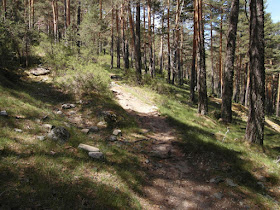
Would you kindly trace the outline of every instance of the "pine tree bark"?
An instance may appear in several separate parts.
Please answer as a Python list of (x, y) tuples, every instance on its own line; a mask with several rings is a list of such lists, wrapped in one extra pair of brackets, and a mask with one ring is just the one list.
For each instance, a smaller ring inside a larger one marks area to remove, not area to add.
[(159, 57), (160, 65), (159, 74), (162, 74), (163, 70), (163, 44), (164, 28), (164, 12), (163, 10), (162, 19), (162, 25), (161, 29), (162, 27), (161, 35), (161, 39), (160, 50)]
[(67, 21), (67, 27), (69, 27), (71, 23), (71, 19), (70, 8), (70, 0), (66, 0), (67, 2), (66, 3), (66, 7)]
[(191, 77), (190, 86), (190, 98), (193, 103), (195, 103), (195, 95), (196, 77), (196, 68), (197, 50), (197, 45), (198, 29), (197, 25), (198, 21), (198, 0), (194, 0), (193, 2), (194, 10), (194, 17), (193, 15), (194, 23), (193, 40), (193, 44), (192, 61)]
[(264, 134), (265, 112), (265, 78), (264, 55), (264, 11), (263, 0), (251, 0), (250, 5), (250, 44), (249, 48), (250, 60), (250, 84), (251, 82), (250, 89), (249, 99), (250, 103), (249, 108), (249, 113), (246, 130), (246, 139), (251, 143), (255, 143), (263, 145)]
[(114, 6), (112, 6), (112, 11), (111, 26), (111, 47), (110, 51), (111, 57), (111, 64), (110, 68), (113, 69), (114, 57), (114, 29), (113, 24), (114, 26), (113, 22), (114, 24)]
[(117, 52), (117, 68), (120, 68), (120, 40), (119, 25), (119, 17), (118, 13), (119, 11), (120, 10), (116, 9), (116, 24), (117, 40), (116, 46)]
[(135, 56), (136, 62), (135, 64), (136, 68), (136, 72), (138, 83), (142, 82), (141, 81), (141, 47), (141, 37), (140, 22), (141, 24), (140, 17), (140, 0), (138, 0), (136, 4), (136, 29), (135, 46)]
[(202, 13), (203, 15), (202, 6), (202, 0), (199, 0), (198, 3), (198, 50), (199, 48), (198, 55), (198, 104), (198, 113), (202, 115), (206, 115), (208, 111), (207, 86), (206, 83), (206, 74), (205, 55), (204, 36), (204, 23)]
[(7, 4), (6, 0), (3, 0), (3, 15), (4, 21), (6, 19), (7, 15)]
[(151, 0), (148, 0), (148, 34), (149, 50), (149, 69), (151, 77), (155, 76), (154, 75), (153, 68), (153, 53), (152, 40), (151, 19)]
[(215, 80), (214, 63), (213, 46), (213, 25), (212, 21), (213, 15), (211, 10), (210, 15), (210, 39), (211, 45), (210, 49), (211, 65), (211, 93), (214, 94), (215, 94)]
[(57, 0), (52, 0), (51, 5), (52, 5), (53, 17), (53, 30), (55, 41), (57, 41), (58, 35), (58, 19), (57, 14), (58, 16), (57, 7)]
[(144, 49), (144, 67), (146, 75), (148, 73), (147, 58), (147, 49), (146, 51), (147, 46), (146, 31), (146, 8), (144, 3), (143, 8), (143, 26), (144, 30), (143, 33)]
[(171, 81), (171, 56), (170, 41), (170, 0), (168, 0), (167, 21), (168, 21), (167, 24), (168, 24), (167, 27), (168, 27), (167, 31), (167, 35), (168, 49), (168, 68), (167, 66), (168, 72), (168, 83), (172, 82)]
[(239, 0), (233, 0), (231, 5), (231, 9), (229, 17), (229, 26), (227, 38), (227, 45), (225, 69), (223, 76), (224, 85), (222, 89), (222, 98), (221, 115), (223, 122), (230, 123), (232, 122), (232, 106), (233, 86), (234, 64), (235, 53), (236, 39), (237, 28), (239, 9)]
[(280, 99), (280, 74), (279, 72), (278, 81), (278, 87), (277, 100), (276, 105), (277, 103), (276, 108), (276, 116), (279, 117), (279, 113)]
[(222, 34), (223, 26), (223, 9), (221, 14), (220, 21), (220, 38), (219, 55), (219, 85), (220, 89), (219, 93), (221, 96), (222, 98), (222, 94), (223, 90), (222, 91), (223, 85), (223, 63), (222, 56), (223, 40), (223, 32)]
[(128, 43), (126, 37), (125, 30), (126, 32), (126, 23), (125, 8), (125, 4), (126, 3), (122, 2), (121, 11), (121, 16), (122, 20), (121, 22), (122, 26), (121, 24), (122, 30), (122, 49), (124, 65), (124, 68), (127, 69), (129, 68), (128, 50)]
[(81, 45), (80, 36), (79, 29), (80, 31), (81, 17), (81, 0), (78, 0), (78, 4), (77, 15), (77, 36), (78, 36), (77, 40), (78, 38), (77, 43), (78, 51), (80, 54), (80, 49), (79, 49)]

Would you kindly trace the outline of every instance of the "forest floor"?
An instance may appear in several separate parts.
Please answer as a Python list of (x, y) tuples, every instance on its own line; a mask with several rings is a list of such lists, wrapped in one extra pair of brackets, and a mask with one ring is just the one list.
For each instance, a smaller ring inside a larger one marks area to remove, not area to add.
[[(280, 165), (275, 161), (279, 154), (279, 119), (268, 117), (265, 132), (265, 152), (260, 147), (247, 144), (243, 139), (246, 126), (246, 107), (234, 103), (234, 122), (230, 125), (224, 125), (219, 121), (220, 99), (209, 98), (209, 116), (202, 116), (197, 114), (195, 105), (189, 103), (187, 86), (180, 87), (158, 83), (155, 90), (150, 87), (133, 85), (121, 70), (108, 68), (108, 58), (100, 57), (97, 64), (91, 64), (75, 71), (69, 70), (47, 76), (32, 76), (29, 69), (21, 70), (20, 79), (15, 79), (15, 75), (9, 76), (0, 74), (0, 111), (6, 111), (9, 116), (0, 116), (0, 209), (24, 209), (28, 208), (47, 209), (82, 209), (87, 208), (104, 209), (279, 209), (280, 188), (279, 183)], [(64, 126), (72, 135), (67, 143), (60, 145), (48, 139), (41, 140), (37, 137), (47, 136), (49, 131), (46, 125)], [(118, 124), (99, 129), (96, 133), (87, 134), (82, 131), (103, 121), (102, 115), (104, 111), (115, 113), (118, 119)], [(104, 160), (91, 159), (88, 154), (77, 148), (80, 143), (98, 147), (104, 155)], [(115, 128), (122, 130), (122, 136), (118, 136), (117, 141), (107, 141)], [(61, 108), (64, 103), (75, 104), (74, 108), (66, 109)], [(111, 79), (112, 74), (122, 79)], [(100, 89), (95, 83), (102, 82)]]
[(246, 209), (250, 208), (244, 201), (244, 194), (236, 193), (233, 188), (237, 186), (231, 179), (226, 179), (226, 185), (222, 188), (217, 186), (218, 183), (224, 181), (217, 177), (213, 177), (210, 171), (211, 164), (206, 154), (201, 153), (199, 156), (190, 154), (187, 156), (182, 150), (180, 141), (178, 141), (179, 135), (175, 127), (170, 125), (167, 121), (166, 117), (161, 116), (156, 105), (152, 103), (148, 98), (141, 99), (137, 97), (137, 89), (127, 85), (123, 85), (119, 83), (112, 82), (111, 89), (114, 93), (119, 104), (131, 115), (136, 118), (140, 128), (147, 131), (143, 140), (146, 142), (145, 146), (140, 146), (139, 151), (146, 154), (146, 162), (148, 171), (146, 179), (149, 180), (144, 189), (145, 201), (142, 206), (148, 209), (241, 209)]

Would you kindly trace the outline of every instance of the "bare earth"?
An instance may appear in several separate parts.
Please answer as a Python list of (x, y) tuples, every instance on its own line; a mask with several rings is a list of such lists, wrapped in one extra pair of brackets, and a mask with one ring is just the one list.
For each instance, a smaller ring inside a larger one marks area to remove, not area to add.
[[(160, 115), (155, 105), (151, 104), (151, 101), (145, 101), (141, 100), (130, 93), (122, 86), (113, 81), (111, 89), (115, 94), (117, 100), (122, 107), (130, 114), (136, 118), (141, 128), (148, 132), (144, 134), (147, 139), (145, 148), (139, 146), (139, 150), (142, 150), (146, 159), (147, 171), (146, 178), (147, 182), (144, 188), (144, 195), (139, 196), (141, 204), (144, 209), (246, 209), (250, 208), (245, 199), (246, 195), (238, 193), (233, 189), (236, 187), (226, 186), (224, 182), (222, 185), (209, 182), (212, 176), (209, 169), (213, 169), (213, 163), (208, 158), (210, 154), (186, 154), (181, 151), (180, 143), (175, 128), (168, 124), (166, 119)], [(136, 91), (133, 87), (129, 87), (130, 92)], [(252, 208), (256, 209), (259, 208), (255, 206)]]

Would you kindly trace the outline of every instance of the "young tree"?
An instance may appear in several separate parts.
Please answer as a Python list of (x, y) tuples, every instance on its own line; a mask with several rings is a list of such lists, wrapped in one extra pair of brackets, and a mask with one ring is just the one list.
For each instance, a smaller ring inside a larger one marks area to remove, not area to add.
[(246, 130), (246, 138), (249, 142), (254, 143), (263, 144), (264, 134), (264, 128), (265, 116), (264, 112), (265, 108), (265, 78), (264, 55), (264, 11), (263, 0), (251, 0), (250, 5), (250, 46), (249, 50), (250, 58), (250, 87), (249, 102), (250, 100), (249, 109), (249, 113)]
[(222, 96), (222, 105), (221, 112), (222, 120), (227, 123), (230, 123), (232, 120), (232, 105), (233, 85), (234, 63), (235, 54), (236, 38), (237, 27), (239, 10), (239, 0), (233, 0), (231, 6), (231, 11), (230, 11), (228, 28), (227, 43), (226, 57), (225, 66), (225, 71), (223, 75), (223, 81), (225, 85), (224, 86), (222, 90), (223, 91)]

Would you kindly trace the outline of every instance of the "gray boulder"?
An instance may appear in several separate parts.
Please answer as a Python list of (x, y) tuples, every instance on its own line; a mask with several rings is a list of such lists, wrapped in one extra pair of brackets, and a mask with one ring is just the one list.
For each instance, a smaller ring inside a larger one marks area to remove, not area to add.
[(40, 67), (33, 69), (29, 72), (35, 76), (39, 76), (46, 75), (50, 73), (50, 70)]
[(89, 152), (88, 155), (94, 159), (100, 159), (104, 158), (104, 156), (102, 152)]
[(107, 140), (112, 142), (117, 141), (117, 136), (113, 135), (111, 135)]
[(0, 116), (2, 116), (7, 117), (8, 115), (7, 111), (5, 110), (1, 111), (0, 112)]
[(95, 133), (99, 131), (99, 128), (97, 126), (93, 126), (89, 128), (89, 133)]
[(89, 152), (99, 152), (100, 151), (99, 148), (84, 144), (79, 144), (78, 148), (82, 149)]
[(70, 133), (63, 127), (57, 127), (53, 126), (51, 130), (48, 134), (48, 138), (49, 138), (55, 141), (60, 141), (58, 142), (64, 143), (68, 141), (70, 137)]
[(74, 105), (76, 104), (65, 103), (67, 104), (62, 104), (61, 108), (64, 109), (69, 109), (77, 107)]

